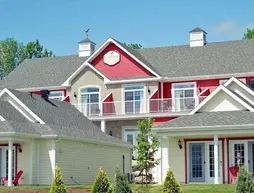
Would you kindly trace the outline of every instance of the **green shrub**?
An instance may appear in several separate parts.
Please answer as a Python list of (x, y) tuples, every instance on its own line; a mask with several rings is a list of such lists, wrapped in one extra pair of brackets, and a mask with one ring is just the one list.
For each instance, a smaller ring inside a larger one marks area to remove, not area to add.
[(168, 169), (167, 173), (163, 186), (163, 193), (182, 193), (181, 187), (179, 183), (177, 182), (171, 169)]
[(103, 169), (100, 168), (93, 185), (92, 188), (92, 189), (91, 193), (112, 193), (112, 186), (109, 179), (107, 175), (103, 170)]
[(116, 168), (115, 178), (114, 180), (113, 193), (132, 193), (132, 191), (128, 183), (127, 177), (118, 169), (120, 168)]
[(58, 165), (56, 165), (55, 170), (55, 176), (51, 185), (49, 193), (67, 193), (66, 188), (64, 184), (63, 178), (61, 173), (60, 168)]
[(253, 178), (246, 168), (244, 167), (240, 167), (240, 170), (238, 174), (238, 178), (236, 184), (236, 192), (239, 193), (250, 193), (254, 192), (254, 183)]

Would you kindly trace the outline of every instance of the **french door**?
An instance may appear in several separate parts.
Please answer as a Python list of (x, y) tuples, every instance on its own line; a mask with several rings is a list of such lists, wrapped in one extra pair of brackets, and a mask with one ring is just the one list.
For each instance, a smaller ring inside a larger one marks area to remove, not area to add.
[[(207, 143), (206, 148), (207, 161), (206, 170), (208, 171), (207, 180), (208, 183), (214, 183), (215, 170), (214, 159), (214, 147), (213, 142), (209, 142), (211, 143)], [(222, 169), (223, 171), (222, 164), (222, 144), (223, 143), (219, 142), (219, 147), (218, 145), (219, 153), (218, 151), (219, 155), (218, 153), (219, 158), (218, 162), (219, 170), (219, 182), (222, 183)]]
[(196, 104), (195, 96), (196, 98), (196, 88), (194, 83), (180, 83), (174, 85), (172, 91), (172, 99), (173, 99), (172, 103), (173, 103), (172, 105), (175, 112), (179, 112), (191, 110), (195, 108)]
[[(128, 131), (124, 133), (124, 138), (125, 142), (127, 142), (129, 144), (134, 146), (135, 144), (136, 146), (136, 137), (138, 133), (137, 131)], [(132, 158), (135, 159), (137, 158), (137, 152), (134, 148), (132, 151)]]
[[(8, 162), (9, 164), (8, 155), (8, 147), (4, 147), (0, 149), (1, 153), (1, 162), (2, 160), (1, 167), (1, 176), (3, 177), (7, 177), (8, 175)], [(12, 156), (12, 180), (14, 177), (16, 172), (15, 170), (16, 166), (15, 153), (16, 155), (15, 147), (13, 147)]]
[[(192, 183), (214, 183), (215, 170), (214, 163), (214, 147), (213, 142), (202, 142), (198, 143), (190, 143), (189, 146), (189, 181)], [(219, 144), (219, 182), (222, 183), (222, 146), (220, 141)]]
[(91, 116), (100, 114), (100, 107), (99, 103), (100, 97), (99, 88), (93, 87), (89, 87), (87, 88), (81, 89), (81, 111), (83, 112), (85, 116)]
[(144, 87), (142, 86), (126, 86), (124, 92), (124, 105), (125, 113), (130, 114), (138, 114), (143, 112), (144, 108)]

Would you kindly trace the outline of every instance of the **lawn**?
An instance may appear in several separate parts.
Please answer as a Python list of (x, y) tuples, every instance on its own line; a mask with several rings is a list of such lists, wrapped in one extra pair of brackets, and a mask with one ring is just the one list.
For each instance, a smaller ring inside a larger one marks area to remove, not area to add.
[[(183, 185), (183, 192), (186, 193), (235, 193), (235, 185), (221, 184), (223, 185), (214, 185), (202, 184), (200, 185)], [(47, 193), (49, 188), (50, 187), (40, 186), (35, 186), (27, 187), (21, 186), (19, 187), (14, 187), (10, 188), (4, 187), (0, 187), (0, 192), (8, 193)], [(162, 189), (162, 185), (149, 185), (149, 187), (148, 188), (142, 187), (139, 185), (132, 185), (132, 189), (135, 190), (139, 191), (143, 193), (160, 193)], [(68, 186), (69, 193), (90, 193), (89, 188), (90, 190), (91, 186)]]

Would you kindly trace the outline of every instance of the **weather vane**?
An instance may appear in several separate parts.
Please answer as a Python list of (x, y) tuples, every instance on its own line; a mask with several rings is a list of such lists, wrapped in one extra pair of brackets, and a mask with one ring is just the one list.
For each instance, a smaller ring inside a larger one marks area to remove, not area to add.
[(89, 27), (86, 31), (85, 29), (86, 36), (88, 39), (88, 33), (90, 29)]

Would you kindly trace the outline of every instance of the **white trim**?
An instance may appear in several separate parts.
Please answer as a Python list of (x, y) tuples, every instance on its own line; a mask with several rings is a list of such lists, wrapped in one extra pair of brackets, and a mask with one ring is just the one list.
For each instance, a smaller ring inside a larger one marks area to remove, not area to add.
[(51, 139), (51, 144), (50, 157), (52, 172), (52, 180), (54, 179), (55, 175), (56, 161), (56, 143), (54, 139), (52, 141)]
[[(99, 89), (98, 93), (99, 95), (98, 99), (98, 103), (100, 110), (100, 114), (104, 113), (103, 112), (101, 101), (101, 87), (97, 85), (85, 85), (87, 86), (82, 86), (78, 88), (78, 99), (79, 103), (77, 104), (82, 104), (81, 98), (81, 94), (82, 94), (81, 90), (85, 88), (97, 88)], [(97, 92), (91, 92), (94, 94)]]
[(36, 169), (37, 173), (36, 171), (36, 177), (37, 185), (40, 185), (40, 141), (37, 141), (37, 165)]
[[(207, 88), (205, 89), (196, 96), (201, 97), (203, 97), (201, 95), (206, 92), (206, 91), (210, 89), (211, 88)], [(204, 97), (205, 97), (205, 96), (204, 95)]]
[[(71, 80), (76, 76), (83, 70), (85, 66), (89, 66), (90, 67), (98, 73), (102, 74), (97, 70), (90, 64), (88, 63), (92, 60), (97, 56), (111, 43), (115, 44), (115, 45), (121, 49), (128, 55), (146, 69), (159, 78), (161, 77), (155, 72), (145, 65), (145, 64), (135, 57), (125, 49), (113, 39), (112, 38), (108, 38), (91, 56), (71, 75), (62, 85), (63, 86), (70, 86)], [(103, 75), (101, 76), (107, 81), (109, 81), (110, 80)]]
[[(177, 85), (194, 85), (194, 87), (186, 88), (187, 89), (193, 89), (194, 91), (193, 96), (194, 94), (193, 98), (195, 101), (195, 107), (197, 102), (196, 100), (197, 96), (197, 82), (184, 82), (182, 83), (172, 83), (171, 86), (171, 93), (172, 103), (172, 107), (174, 110), (174, 112), (176, 108), (175, 105), (175, 90), (186, 90), (184, 89), (175, 89), (174, 87)], [(183, 97), (186, 98), (188, 97)]]
[[(63, 100), (64, 96), (64, 91), (50, 91), (49, 95), (49, 98), (52, 99), (59, 100), (56, 98), (60, 97), (59, 98), (61, 97), (61, 102)], [(53, 93), (59, 93), (63, 96), (54, 97), (50, 96), (51, 94), (55, 94)]]
[(108, 85), (115, 84), (122, 84), (135, 83), (139, 83), (152, 82), (159, 81), (162, 79), (160, 78), (144, 78), (140, 79), (142, 78), (137, 79), (133, 78), (135, 79), (120, 80), (111, 80), (105, 81), (104, 79), (104, 84)]
[(66, 89), (66, 87), (64, 86), (49, 86), (47, 87), (37, 87), (23, 88), (16, 89), (16, 90), (29, 92), (29, 91), (33, 92), (43, 90), (59, 90)]
[(8, 187), (11, 187), (12, 185), (12, 160), (13, 142), (11, 138), (8, 142)]
[(25, 110), (33, 117), (41, 124), (45, 124), (45, 122), (41, 119), (32, 111), (22, 102), (10, 91), (6, 88), (4, 88), (0, 93), (0, 98), (3, 97), (4, 94), (6, 93), (14, 100)]
[[(153, 92), (152, 92), (148, 98), (149, 101), (153, 95), (159, 90), (157, 89)], [(158, 97), (158, 99), (159, 99), (159, 98)]]
[(29, 169), (29, 184), (32, 185), (33, 183), (33, 167), (34, 161), (33, 163), (34, 157), (34, 148), (35, 144), (34, 139), (31, 139), (30, 146), (30, 153), (29, 157), (30, 155), (29, 159), (30, 157), (29, 163), (30, 161), (29, 166), (30, 166)]
[(254, 91), (247, 86), (246, 83), (244, 83), (236, 78), (235, 77), (231, 77), (226, 83), (224, 83), (225, 88), (226, 87), (232, 83), (233, 82), (234, 82), (240, 86), (242, 88), (248, 92), (253, 96), (254, 96)]
[(234, 77), (229, 78), (231, 79), (223, 79), (219, 80), (219, 84), (223, 84), (225, 86), (226, 83), (233, 78), (234, 78), (244, 83), (245, 85), (246, 83), (246, 78), (240, 78), (238, 79)]
[(4, 119), (0, 114), (0, 121), (5, 121), (5, 117)]
[(239, 77), (250, 77), (254, 76), (254, 72), (249, 72), (247, 73), (241, 73), (225, 74), (210, 75), (196, 76), (192, 76), (176, 77), (163, 77), (161, 80), (165, 82), (169, 81), (172, 82), (176, 82), (176, 79), (178, 82), (183, 81), (189, 81), (198, 80), (221, 79), (231, 78), (232, 76)]
[(112, 94), (114, 93), (111, 92), (107, 94), (102, 100), (103, 103), (111, 94)]
[(225, 87), (222, 85), (220, 85), (207, 97), (193, 110), (188, 114), (192, 115), (195, 114), (197, 111), (201, 109), (201, 107), (202, 107), (208, 102), (218, 93), (221, 91), (223, 91), (234, 99), (247, 109), (251, 112), (253, 112), (254, 110), (254, 109), (245, 102), (243, 101), (237, 96)]
[[(128, 86), (143, 86), (143, 102), (141, 109), (142, 112), (146, 112), (147, 102), (146, 98), (147, 94), (146, 96), (146, 91), (147, 87), (145, 83), (140, 83), (142, 84), (123, 84), (122, 87), (122, 115), (125, 115), (126, 117), (125, 106), (125, 87)], [(127, 90), (130, 91), (136, 91), (134, 90)], [(141, 90), (142, 90), (142, 89), (138, 89)], [(142, 101), (141, 99), (140, 101)]]
[(64, 101), (70, 96), (68, 95), (64, 97), (61, 101)]

